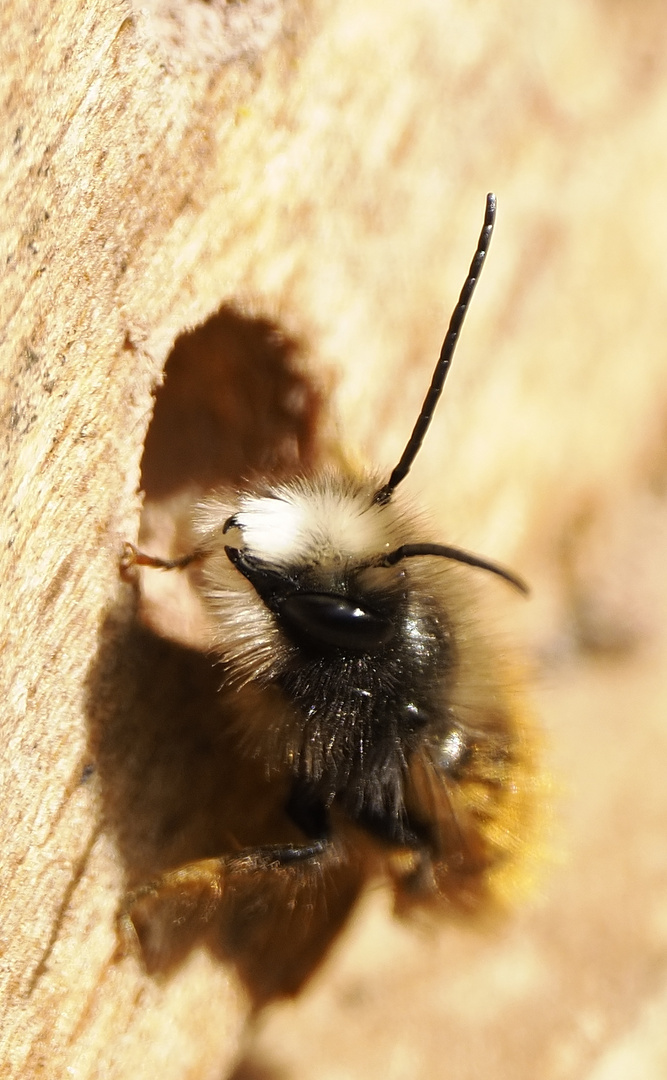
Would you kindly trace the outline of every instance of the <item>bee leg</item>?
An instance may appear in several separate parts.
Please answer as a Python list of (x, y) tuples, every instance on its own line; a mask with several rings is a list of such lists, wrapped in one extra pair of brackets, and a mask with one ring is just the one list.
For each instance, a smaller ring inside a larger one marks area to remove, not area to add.
[(334, 848), (332, 842), (327, 838), (319, 838), (303, 843), (269, 845), (246, 850), (230, 858), (223, 860), (228, 874), (237, 873), (246, 873), (276, 870), (296, 863), (313, 861), (326, 854), (333, 854)]
[(130, 543), (126, 541), (120, 560), (120, 573), (126, 576), (133, 566), (146, 566), (166, 570), (183, 568), (202, 558), (202, 553), (196, 550), (188, 554), (172, 560), (165, 560), (143, 552)]
[(327, 839), (320, 839), (301, 844), (279, 844), (247, 849), (235, 855), (194, 861), (164, 874), (160, 877), (139, 887), (127, 895), (117, 920), (121, 955), (139, 951), (151, 958), (163, 951), (170, 929), (195, 920), (200, 924), (207, 922), (214, 916), (224, 898), (225, 887), (232, 879), (265, 873), (279, 873), (297, 864), (318, 863), (322, 856), (333, 854), (335, 846)]

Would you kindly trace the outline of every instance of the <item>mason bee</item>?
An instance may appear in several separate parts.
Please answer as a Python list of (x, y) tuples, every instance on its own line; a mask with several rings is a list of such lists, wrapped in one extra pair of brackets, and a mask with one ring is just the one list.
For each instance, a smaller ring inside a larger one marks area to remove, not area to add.
[(301, 887), (309, 896), (342, 868), (352, 868), (354, 882), (344, 916), (365, 879), (382, 874), (393, 886), (397, 909), (483, 910), (504, 897), (518, 876), (535, 817), (537, 785), (532, 734), (514, 693), (515, 676), (501, 652), (493, 650), (469, 616), (469, 588), (454, 564), (485, 571), (526, 593), (524, 581), (503, 566), (459, 548), (434, 541), (427, 522), (403, 498), (403, 484), (427, 433), (495, 227), (496, 199), (489, 194), (482, 231), (417, 421), (399, 461), (388, 477), (340, 464), (275, 480), (268, 478), (231, 490), (214, 491), (191, 514), (192, 548), (180, 557), (164, 560), (127, 545), (122, 564), (186, 574), (206, 613), (210, 630), (207, 646), (225, 667), (225, 691), (234, 695), (238, 746), (280, 782), (294, 838), (194, 860), (133, 891), (126, 900), (122, 922), (141, 936), (156, 904), (182, 897), (209, 915), (239, 893), (239, 884), (283, 883), (290, 906)]

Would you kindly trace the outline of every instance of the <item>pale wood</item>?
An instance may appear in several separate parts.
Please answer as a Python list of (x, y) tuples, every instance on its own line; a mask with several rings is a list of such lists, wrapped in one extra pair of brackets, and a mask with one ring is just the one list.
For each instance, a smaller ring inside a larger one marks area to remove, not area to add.
[[(115, 919), (132, 866), (156, 856), (156, 837), (142, 836), (142, 791), (131, 731), (145, 719), (133, 696), (152, 664), (131, 631), (131, 593), (118, 579), (122, 540), (137, 537), (139, 465), (156, 383), (176, 336), (227, 304), (268, 317), (304, 341), (304, 377), (330, 398), (342, 438), (383, 463), (393, 463), (411, 423), (477, 234), (487, 189), (499, 193), (499, 227), (447, 396), (413, 481), (428, 494), (444, 538), (516, 564), (537, 585), (525, 635), (564, 659), (585, 645), (621, 642), (625, 631), (650, 641), (663, 574), (637, 574), (648, 562), (664, 492), (665, 342), (666, 18), (660, 3), (637, 5), (419, 2), (243, 4), (250, 21), (224, 29), (224, 5), (17, 1), (0, 10), (2, 281), (0, 292), (3, 476), (0, 524), (2, 669), (0, 1073), (14, 1077), (222, 1077), (233, 1065), (250, 1006), (232, 971), (201, 949), (163, 979), (147, 975), (134, 957), (116, 958)], [(563, 676), (562, 697), (551, 707), (555, 764), (575, 779), (566, 827), (576, 857), (559, 874), (546, 907), (492, 946), (466, 944), (458, 929), (421, 945), (374, 908), (298, 1006), (273, 1009), (255, 1053), (294, 1076), (359, 1075), (439, 1076), (447, 1060), (456, 1076), (611, 1077), (615, 1060), (640, 1062), (636, 1076), (663, 1076), (667, 1053), (655, 1013), (664, 995), (664, 792), (659, 664), (598, 684), (583, 660)], [(419, 1015), (400, 1031), (410, 1002)]]

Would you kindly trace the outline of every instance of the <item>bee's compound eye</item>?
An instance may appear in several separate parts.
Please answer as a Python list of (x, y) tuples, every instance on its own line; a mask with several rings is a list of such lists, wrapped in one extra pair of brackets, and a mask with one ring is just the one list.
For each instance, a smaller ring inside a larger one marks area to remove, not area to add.
[(286, 630), (301, 643), (313, 647), (321, 646), (337, 648), (343, 651), (368, 652), (380, 648), (394, 636), (394, 627), (390, 620), (361, 607), (353, 601), (337, 595), (316, 593), (292, 593), (281, 602), (277, 613)]

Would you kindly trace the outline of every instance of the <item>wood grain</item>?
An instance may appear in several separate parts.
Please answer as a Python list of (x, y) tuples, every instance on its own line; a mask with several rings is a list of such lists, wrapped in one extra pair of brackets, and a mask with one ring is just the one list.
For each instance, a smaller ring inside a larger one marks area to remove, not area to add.
[[(177, 337), (227, 310), (245, 326), (268, 321), (295, 343), (290, 405), (276, 430), (251, 356), (232, 333), (229, 402), (253, 392), (264, 420), (232, 466), (238, 471), (255, 451), (288, 455), (305, 430), (393, 465), (411, 425), (476, 238), (487, 189), (498, 192), (500, 222), (447, 394), (414, 475), (447, 539), (514, 565), (534, 582), (536, 598), (516, 631), (541, 658), (560, 697), (545, 698), (555, 772), (564, 771), (573, 794), (563, 796), (567, 859), (538, 914), (526, 913), (495, 943), (471, 942), (454, 926), (421, 943), (413, 929), (394, 926), (377, 896), (298, 1004), (273, 1007), (237, 1076), (441, 1076), (444, 1060), (456, 1077), (566, 1077), (663, 1076), (667, 1053), (655, 1015), (664, 997), (664, 798), (661, 644), (667, 381), (665, 342), (666, 17), (661, 4), (567, 0), (556, 7), (512, 0), (485, 7), (462, 0), (381, 3), (156, 2), (10, 0), (0, 11), (1, 161), (0, 423), (3, 439), (0, 533), (2, 644), (0, 1074), (15, 1077), (223, 1077), (235, 1066), (251, 1005), (241, 979), (210, 950), (194, 948), (168, 974), (148, 974), (134, 956), (118, 957), (115, 920), (128, 881), (143, 868), (171, 859), (210, 815), (216, 776), (208, 772), (191, 804), (183, 762), (206, 771), (206, 747), (179, 742), (155, 703), (156, 682), (196, 720), (199, 687), (211, 677), (201, 656), (180, 652), (135, 628), (132, 591), (118, 580), (118, 553), (139, 529), (141, 460), (155, 392)], [(279, 378), (267, 401), (283, 400)], [(241, 408), (238, 433), (253, 425)]]

